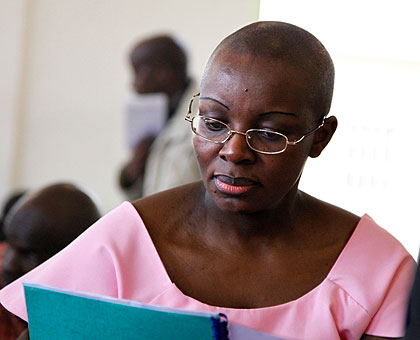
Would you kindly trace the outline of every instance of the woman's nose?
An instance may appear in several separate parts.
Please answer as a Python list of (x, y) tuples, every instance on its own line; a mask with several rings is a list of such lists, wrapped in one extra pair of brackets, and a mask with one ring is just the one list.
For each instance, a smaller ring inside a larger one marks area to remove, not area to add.
[(245, 162), (246, 163), (250, 163), (254, 162), (256, 157), (255, 153), (248, 145), (246, 141), (246, 137), (244, 133), (233, 132), (233, 133), (229, 140), (226, 141), (223, 146), (219, 151), (219, 155), (223, 160), (235, 163)]

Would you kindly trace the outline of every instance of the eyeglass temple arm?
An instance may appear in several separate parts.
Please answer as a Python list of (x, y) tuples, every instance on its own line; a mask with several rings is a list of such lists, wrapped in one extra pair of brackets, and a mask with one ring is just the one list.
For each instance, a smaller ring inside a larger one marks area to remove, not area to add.
[(302, 141), (304, 138), (315, 132), (319, 129), (324, 126), (326, 118), (326, 116), (324, 116), (323, 115), (321, 124), (316, 127), (305, 134), (300, 138), (298, 140), (292, 141), (288, 141), (287, 144), (291, 145), (295, 145)]
[(192, 115), (191, 117), (192, 111), (192, 106), (193, 102), (196, 97), (200, 96), (200, 93), (196, 93), (198, 94), (193, 95), (191, 100), (190, 101), (188, 108), (188, 111), (185, 117), (185, 120), (191, 122), (192, 120)]

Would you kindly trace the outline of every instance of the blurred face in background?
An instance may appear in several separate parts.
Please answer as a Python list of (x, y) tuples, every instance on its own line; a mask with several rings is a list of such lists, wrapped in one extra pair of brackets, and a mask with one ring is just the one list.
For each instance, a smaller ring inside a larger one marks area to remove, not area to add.
[(5, 227), (6, 247), (3, 259), (3, 268), (2, 279), (4, 285), (13, 281), (34, 268), (49, 258), (52, 251), (51, 246), (52, 239), (45, 234), (47, 223), (36, 210), (28, 207), (22, 207), (6, 221)]

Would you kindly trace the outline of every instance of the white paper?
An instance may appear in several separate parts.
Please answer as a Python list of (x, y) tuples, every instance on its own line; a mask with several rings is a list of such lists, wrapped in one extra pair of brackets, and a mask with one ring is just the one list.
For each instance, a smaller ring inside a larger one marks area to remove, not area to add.
[(157, 135), (163, 128), (167, 120), (168, 102), (168, 96), (162, 93), (152, 93), (154, 94), (137, 95), (131, 98), (125, 108), (125, 120), (127, 145), (132, 151), (136, 147), (140, 140), (151, 135)]

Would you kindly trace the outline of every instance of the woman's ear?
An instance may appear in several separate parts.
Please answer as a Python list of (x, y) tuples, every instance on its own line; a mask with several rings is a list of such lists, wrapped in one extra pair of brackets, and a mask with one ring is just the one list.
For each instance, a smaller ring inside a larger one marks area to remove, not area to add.
[(322, 127), (315, 133), (312, 146), (309, 155), (311, 158), (315, 158), (319, 156), (327, 145), (331, 139), (337, 128), (338, 123), (335, 116), (332, 116), (325, 119), (324, 126)]

